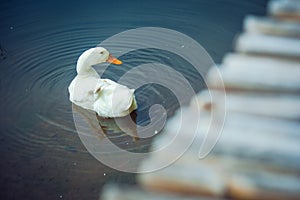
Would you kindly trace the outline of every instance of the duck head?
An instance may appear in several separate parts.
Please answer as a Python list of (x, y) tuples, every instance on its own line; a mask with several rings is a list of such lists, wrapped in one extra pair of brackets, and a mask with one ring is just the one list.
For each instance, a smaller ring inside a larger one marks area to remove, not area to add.
[(83, 71), (90, 70), (88, 69), (92, 67), (91, 66), (102, 63), (107, 62), (118, 65), (122, 64), (122, 61), (119, 60), (111, 55), (105, 48), (101, 47), (96, 47), (89, 49), (82, 53), (77, 62), (77, 70), (78, 74)]
[(101, 47), (97, 47), (86, 50), (82, 55), (81, 55), (79, 59), (83, 59), (89, 63), (91, 65), (95, 65), (100, 63), (107, 62), (119, 65), (123, 63), (122, 62), (116, 58), (111, 55), (105, 48)]

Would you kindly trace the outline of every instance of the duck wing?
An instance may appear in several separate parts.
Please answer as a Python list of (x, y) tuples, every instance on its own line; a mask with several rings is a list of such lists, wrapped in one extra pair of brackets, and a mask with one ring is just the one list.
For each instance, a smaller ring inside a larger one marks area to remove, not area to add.
[(94, 109), (100, 116), (107, 117), (118, 117), (127, 115), (132, 104), (134, 99), (134, 90), (107, 79), (101, 79), (101, 81), (96, 85), (100, 87), (100, 89), (96, 87), (95, 91), (97, 92), (96, 97), (96, 99), (94, 105)]

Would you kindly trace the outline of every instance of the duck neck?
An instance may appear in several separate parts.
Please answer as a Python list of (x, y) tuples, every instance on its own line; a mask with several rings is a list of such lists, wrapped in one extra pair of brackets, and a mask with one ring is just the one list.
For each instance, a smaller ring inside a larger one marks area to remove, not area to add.
[(88, 61), (87, 59), (84, 59), (80, 57), (77, 62), (77, 68), (76, 66), (77, 73), (78, 75), (83, 76), (94, 76), (99, 77), (98, 73), (96, 71)]

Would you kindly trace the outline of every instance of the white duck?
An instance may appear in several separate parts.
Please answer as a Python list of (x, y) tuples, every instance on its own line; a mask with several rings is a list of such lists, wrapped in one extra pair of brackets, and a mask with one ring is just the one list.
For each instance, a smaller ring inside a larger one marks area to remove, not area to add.
[(100, 79), (99, 75), (92, 66), (100, 63), (107, 62), (119, 65), (123, 63), (116, 58), (111, 55), (105, 48), (100, 47), (96, 47), (85, 51), (78, 59), (76, 68), (77, 72), (77, 76), (73, 80), (69, 86), (70, 101), (77, 105), (86, 109), (92, 110), (96, 112), (99, 116), (106, 117), (122, 117), (130, 114), (133, 110), (137, 109), (137, 105), (134, 94), (134, 89), (130, 89), (111, 80), (107, 79)]

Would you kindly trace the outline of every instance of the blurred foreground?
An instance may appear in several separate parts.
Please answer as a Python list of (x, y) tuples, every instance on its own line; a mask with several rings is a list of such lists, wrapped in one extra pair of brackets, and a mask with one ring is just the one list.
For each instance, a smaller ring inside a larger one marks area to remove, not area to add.
[[(197, 123), (199, 108), (201, 115), (201, 126), (197, 131), (195, 141), (182, 157), (170, 166), (152, 173), (137, 175), (141, 187), (135, 188), (124, 186), (109, 185), (104, 188), (101, 199), (105, 200), (140, 199), (279, 199), (300, 199), (300, 126), (299, 122), (300, 116), (300, 2), (299, 0), (274, 0), (269, 3), (268, 10), (268, 17), (248, 16), (244, 22), (244, 32), (237, 39), (235, 46), (236, 52), (226, 55), (220, 67), (223, 82), (217, 81), (218, 72), (212, 69), (208, 74), (208, 90), (200, 93), (183, 112), (186, 120), (178, 117), (179, 113), (170, 120), (161, 136), (154, 141), (152, 150), (169, 141), (174, 137), (174, 127), (181, 122), (185, 134), (177, 135), (183, 139), (193, 133), (193, 123)], [(214, 126), (223, 126), (221, 111), (226, 112), (226, 119), (218, 142), (209, 155), (202, 159), (198, 156), (200, 147), (210, 129), (214, 130)], [(169, 152), (161, 156), (148, 158), (140, 167), (146, 169), (175, 152), (178, 148), (174, 148), (174, 152)], [(225, 96), (221, 94), (224, 86), (226, 93), (226, 101), (225, 106), (223, 103)], [(180, 143), (171, 145), (180, 147)]]

